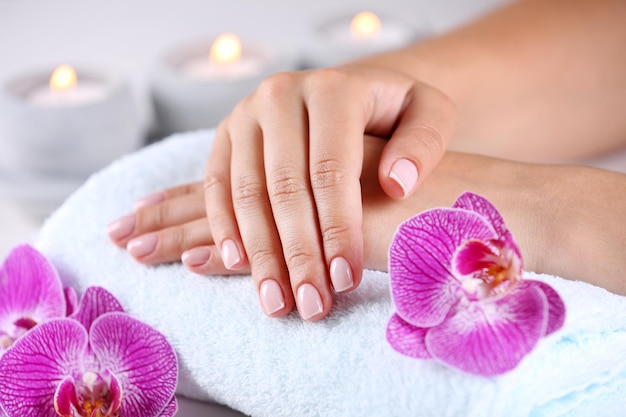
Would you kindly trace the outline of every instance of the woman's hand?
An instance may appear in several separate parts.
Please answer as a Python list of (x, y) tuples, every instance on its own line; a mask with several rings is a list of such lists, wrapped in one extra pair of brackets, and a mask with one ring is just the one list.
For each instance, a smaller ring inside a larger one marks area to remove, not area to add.
[(333, 292), (350, 291), (359, 285), (363, 264), (362, 209), (360, 176), (363, 163), (363, 132), (389, 138), (378, 165), (370, 168), (377, 173), (382, 189), (393, 199), (402, 199), (410, 196), (438, 163), (453, 132), (456, 117), (452, 104), (442, 93), (405, 75), (393, 71), (359, 67), (345, 67), (274, 75), (262, 82), (257, 91), (242, 101), (217, 129), (206, 172), (204, 184), (206, 211), (214, 242), (227, 269), (236, 271), (249, 267), (255, 283), (283, 296), (285, 311), (296, 303), (301, 314), (307, 320), (319, 319), (330, 311)]

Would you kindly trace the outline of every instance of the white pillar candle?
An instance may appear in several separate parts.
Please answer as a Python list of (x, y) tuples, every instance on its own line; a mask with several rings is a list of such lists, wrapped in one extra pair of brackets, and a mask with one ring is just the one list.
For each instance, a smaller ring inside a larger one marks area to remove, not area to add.
[(425, 37), (425, 32), (421, 32), (402, 20), (391, 16), (379, 15), (366, 11), (349, 16), (341, 16), (327, 21), (315, 27), (306, 47), (305, 59), (307, 67), (323, 67), (332, 66), (364, 56), (399, 48), (406, 46), (413, 42)]
[(279, 54), (266, 48), (248, 43), (243, 43), (233, 34), (224, 34), (209, 42), (201, 42), (172, 49), (161, 58), (155, 68), (152, 85), (152, 93), (160, 133), (164, 135), (182, 131), (215, 127), (224, 117), (228, 115), (237, 102), (255, 90), (261, 80), (275, 72), (295, 69), (294, 60), (287, 54)]
[(100, 72), (61, 66), (55, 71), (41, 71), (17, 77), (2, 86), (0, 97), (0, 168), (15, 175), (41, 174), (84, 178), (124, 154), (138, 148), (143, 140), (136, 107), (129, 88), (119, 77)]

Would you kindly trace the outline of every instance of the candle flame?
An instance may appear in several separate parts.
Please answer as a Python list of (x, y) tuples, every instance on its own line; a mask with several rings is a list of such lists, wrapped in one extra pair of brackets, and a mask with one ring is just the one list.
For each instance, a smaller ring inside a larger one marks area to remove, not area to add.
[(51, 91), (67, 91), (71, 90), (75, 88), (77, 84), (77, 76), (75, 70), (71, 66), (67, 65), (61, 65), (55, 69), (50, 78), (49, 84)]
[(210, 58), (211, 62), (222, 63), (232, 63), (237, 62), (241, 59), (242, 49), (241, 42), (237, 36), (233, 34), (228, 33), (219, 36), (214, 42), (211, 47), (210, 54)]
[(350, 28), (352, 35), (358, 38), (374, 38), (380, 33), (382, 26), (380, 19), (376, 14), (368, 11), (358, 13), (352, 20)]

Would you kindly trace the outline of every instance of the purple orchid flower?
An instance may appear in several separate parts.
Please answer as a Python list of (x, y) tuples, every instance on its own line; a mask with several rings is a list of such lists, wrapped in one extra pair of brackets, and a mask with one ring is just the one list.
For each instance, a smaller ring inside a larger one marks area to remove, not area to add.
[(33, 417), (172, 417), (177, 412), (177, 403), (174, 395), (178, 372), (176, 355), (164, 336), (149, 326), (123, 313), (120, 303), (105, 288), (91, 287), (86, 290), (76, 312), (69, 318), (56, 319), (39, 325), (21, 338), (0, 359), (0, 403), (8, 416)]
[[(43, 255), (29, 245), (21, 245), (12, 250), (0, 269), (0, 356), (5, 352), (15, 341), (36, 325), (51, 319), (66, 316), (67, 305), (71, 305), (71, 300), (66, 300), (64, 290), (56, 271)], [(71, 296), (71, 290), (67, 294)]]
[(546, 284), (538, 281), (522, 279), (522, 261), (520, 252), (497, 209), (487, 199), (467, 191), (459, 197), (451, 209), (433, 209), (417, 215), (400, 226), (390, 247), (391, 292), (397, 311), (390, 320), (387, 330), (387, 339), (394, 349), (408, 356), (425, 359), (431, 358), (466, 372), (486, 376), (493, 376), (512, 370), (535, 346), (540, 338), (559, 329), (564, 323), (565, 307), (558, 293)]

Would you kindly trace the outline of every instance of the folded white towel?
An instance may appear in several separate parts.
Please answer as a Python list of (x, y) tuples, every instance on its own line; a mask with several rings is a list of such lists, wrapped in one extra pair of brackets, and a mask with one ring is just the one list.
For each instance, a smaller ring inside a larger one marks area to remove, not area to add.
[(443, 367), (435, 362), (410, 359), (394, 351), (385, 340), (385, 327), (394, 308), (390, 299), (387, 274), (366, 270), (359, 290), (339, 297), (329, 318), (315, 323), (302, 322), (295, 314), (283, 319), (268, 319), (261, 311), (249, 276), (231, 277), (203, 277), (192, 274), (179, 264), (145, 267), (134, 262), (126, 252), (110, 244), (105, 232), (106, 224), (130, 211), (136, 199), (165, 187), (200, 179), (212, 139), (212, 132), (197, 132), (173, 137), (119, 161), (93, 177), (52, 216), (42, 230), (36, 246), (49, 257), (66, 281), (83, 289), (90, 285), (102, 285), (115, 294), (130, 313), (164, 333), (177, 350), (181, 366), (179, 393), (196, 399), (217, 401), (253, 416), (508, 416), (617, 416), (626, 413), (626, 299), (585, 283), (568, 281), (557, 277), (528, 274), (553, 286), (561, 295), (567, 307), (567, 320), (562, 330), (540, 341), (538, 347), (512, 372), (496, 378), (476, 377)]

